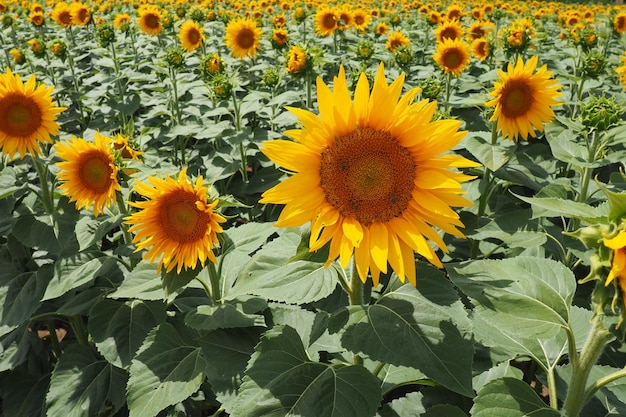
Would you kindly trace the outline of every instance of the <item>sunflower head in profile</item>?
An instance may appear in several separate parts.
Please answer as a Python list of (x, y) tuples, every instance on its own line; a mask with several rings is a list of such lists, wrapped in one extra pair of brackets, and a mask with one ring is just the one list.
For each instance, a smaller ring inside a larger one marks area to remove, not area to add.
[(458, 228), (464, 226), (453, 208), (472, 205), (462, 195), (461, 183), (474, 178), (454, 170), (464, 167), (477, 167), (476, 163), (462, 157), (446, 153), (464, 138), (466, 132), (458, 131), (461, 123), (455, 120), (433, 120), (437, 103), (426, 100), (413, 102), (420, 89), (412, 89), (401, 97), (404, 74), (388, 85), (384, 75), (384, 65), (380, 64), (371, 90), (366, 74), (361, 72), (352, 98), (348, 88), (345, 71), (342, 65), (331, 89), (318, 77), (317, 82), (319, 116), (304, 109), (288, 108), (301, 122), (302, 128), (284, 132), (293, 140), (274, 140), (263, 143), (262, 152), (278, 165), (294, 174), (263, 194), (260, 202), (285, 205), (275, 225), (281, 227), (294, 227), (310, 222), (311, 228), (309, 251), (317, 251), (328, 243), (329, 251), (326, 266), (338, 258), (345, 269), (353, 255), (359, 277), (365, 282), (370, 272), (374, 284), (378, 283), (381, 272), (386, 273), (389, 265), (401, 279), (415, 284), (415, 251), (436, 266), (443, 266), (429, 241), (444, 251), (449, 250), (435, 228), (459, 237), (464, 237)]
[(486, 107), (496, 107), (490, 121), (497, 121), (497, 129), (502, 132), (503, 136), (515, 141), (520, 135), (525, 141), (529, 136), (536, 137), (536, 131), (542, 132), (546, 122), (551, 122), (554, 117), (553, 107), (559, 104), (556, 98), (561, 96), (559, 81), (552, 78), (552, 72), (547, 70), (547, 65), (544, 65), (535, 72), (539, 57), (534, 56), (525, 63), (519, 57), (516, 64), (508, 63), (508, 72), (498, 71), (500, 79), (494, 83), (494, 90), (489, 94), (494, 98), (486, 103)]
[(433, 59), (446, 74), (451, 74), (457, 78), (470, 64), (471, 53), (470, 55), (470, 47), (461, 38), (455, 39), (445, 38), (443, 41), (438, 43), (436, 49), (436, 53), (433, 55)]
[(200, 47), (204, 39), (203, 29), (199, 25), (196, 21), (192, 20), (187, 20), (181, 25), (178, 37), (180, 41), (182, 47), (186, 52), (191, 52)]
[(59, 135), (59, 126), (56, 120), (58, 114), (66, 108), (55, 106), (52, 101), (53, 86), (48, 87), (42, 84), (37, 84), (35, 75), (31, 75), (25, 84), (19, 76), (8, 70), (6, 74), (0, 74), (0, 151), (12, 158), (18, 152), (21, 159), (28, 153), (35, 155), (41, 154), (40, 143), (46, 142), (52, 143), (51, 135)]
[(219, 243), (218, 236), (223, 230), (220, 224), (226, 221), (216, 210), (219, 200), (208, 201), (208, 189), (204, 186), (202, 177), (198, 177), (194, 185), (187, 179), (186, 168), (180, 172), (178, 179), (172, 178), (168, 175), (163, 179), (150, 176), (147, 183), (137, 181), (133, 189), (145, 199), (141, 201), (127, 203), (140, 210), (125, 218), (125, 222), (131, 226), (129, 231), (135, 235), (133, 239), (138, 251), (148, 249), (144, 255), (144, 259), (152, 263), (158, 259), (158, 272), (163, 267), (169, 272), (175, 268), (178, 274), (182, 269), (195, 268), (199, 262), (203, 267), (207, 259), (216, 263), (216, 258), (213, 249)]
[(116, 192), (122, 190), (118, 181), (118, 168), (115, 162), (113, 150), (113, 139), (96, 132), (93, 143), (82, 138), (73, 138), (65, 143), (61, 142), (56, 143), (54, 147), (59, 158), (64, 160), (55, 164), (61, 170), (57, 175), (61, 193), (69, 198), (71, 202), (75, 202), (77, 209), (87, 208), (93, 204), (94, 215), (98, 216), (107, 207), (116, 200)]
[(398, 48), (402, 46), (410, 47), (410, 40), (401, 30), (396, 30), (389, 34), (386, 42), (386, 46), (389, 51), (393, 53)]
[(153, 36), (159, 35), (163, 29), (163, 24), (162, 20), (163, 16), (160, 10), (156, 7), (147, 7), (140, 9), (138, 18), (137, 19), (138, 24), (143, 33)]
[(247, 56), (252, 57), (256, 56), (257, 51), (260, 47), (260, 41), (262, 34), (262, 30), (258, 27), (256, 22), (249, 18), (239, 18), (234, 20), (230, 20), (227, 25), (225, 38), (226, 46), (231, 49), (231, 53), (234, 57), (242, 59)]

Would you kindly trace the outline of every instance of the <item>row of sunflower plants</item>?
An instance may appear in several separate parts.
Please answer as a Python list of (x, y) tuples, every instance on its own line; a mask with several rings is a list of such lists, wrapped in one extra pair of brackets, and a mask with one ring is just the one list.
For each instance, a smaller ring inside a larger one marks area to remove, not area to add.
[(626, 203), (624, 102), (626, 81), (626, 7), (545, 2), (304, 2), (270, 1), (22, 2), (0, 0), (0, 170), (0, 412), (2, 416), (343, 416), (604, 416), (626, 414), (626, 357), (623, 346), (626, 291)]

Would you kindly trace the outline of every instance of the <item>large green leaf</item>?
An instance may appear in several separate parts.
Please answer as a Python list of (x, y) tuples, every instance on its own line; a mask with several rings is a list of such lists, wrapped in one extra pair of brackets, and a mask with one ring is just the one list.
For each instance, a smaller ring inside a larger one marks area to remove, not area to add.
[(50, 380), (50, 373), (34, 376), (23, 368), (21, 370), (8, 373), (3, 373), (0, 379), (0, 384), (2, 388), (1, 396), (5, 399), (2, 404), (3, 417), (41, 417), (45, 416), (45, 401), (49, 386)]
[(95, 219), (89, 216), (84, 216), (77, 221), (75, 231), (79, 246), (79, 251), (82, 251), (101, 241), (103, 237), (122, 222), (123, 215), (121, 213), (120, 215), (109, 217), (102, 220), (100, 219)]
[(55, 272), (54, 276), (50, 281), (43, 296), (42, 301), (53, 299), (61, 296), (70, 290), (89, 283), (99, 276), (111, 273), (117, 267), (117, 263), (112, 257), (101, 257), (90, 259), (88, 255), (78, 254), (77, 255), (59, 260), (55, 265)]
[(129, 367), (134, 356), (151, 329), (166, 319), (165, 305), (161, 302), (151, 301), (146, 302), (139, 300), (129, 300), (125, 302), (106, 299), (95, 305), (91, 312), (88, 325), (88, 329), (100, 353), (111, 363), (122, 368)]
[(551, 338), (568, 324), (572, 299), (576, 286), (576, 281), (571, 271), (562, 264), (548, 259), (521, 256), (512, 259), (475, 261), (459, 264), (450, 264), (447, 269), (452, 280), (463, 293), (467, 295), (475, 306), (477, 313), (482, 315), (484, 319), (497, 328), (505, 328), (509, 334), (524, 338)]
[(92, 417), (108, 410), (114, 412), (123, 406), (125, 399), (125, 388), (127, 377), (126, 371), (116, 367), (104, 360), (98, 360), (87, 345), (74, 344), (68, 347), (64, 352), (54, 370), (51, 377), (50, 386), (46, 399), (47, 407), (47, 416)]
[(232, 417), (290, 416), (313, 417), (364, 417), (373, 416), (382, 398), (377, 379), (363, 367), (358, 365), (348, 366), (340, 364), (332, 365), (309, 361), (300, 337), (295, 330), (288, 326), (278, 326), (267, 332), (258, 345), (247, 369), (238, 399), (231, 414)]
[(520, 195), (516, 195), (517, 198), (532, 205), (535, 217), (563, 217), (576, 218), (593, 223), (600, 221), (605, 220), (609, 213), (609, 206), (604, 204), (596, 207), (566, 199), (553, 197), (539, 198), (541, 197), (525, 197)]
[(265, 327), (265, 320), (262, 314), (256, 314), (266, 308), (267, 304), (264, 299), (251, 297), (246, 300), (228, 300), (226, 303), (218, 305), (200, 305), (190, 312), (185, 317), (185, 323), (190, 327), (201, 330), (214, 330), (220, 328), (251, 327), (257, 326), (261, 327)]
[(474, 405), (471, 412), (472, 417), (524, 417), (528, 416), (539, 417), (558, 417), (562, 415), (559, 412), (547, 406), (545, 402), (541, 399), (529, 385), (517, 379), (511, 378), (502, 378), (491, 381), (487, 384), (479, 391), (477, 396), (474, 401)]
[(377, 417), (420, 417), (426, 411), (423, 402), (423, 394), (419, 392), (411, 392), (404, 396), (396, 399), (384, 405), (384, 406), (377, 415)]
[(30, 323), (25, 323), (6, 335), (0, 337), (0, 372), (14, 369), (31, 358), (42, 354), (42, 340), (34, 333), (30, 327)]
[(237, 394), (243, 378), (246, 367), (265, 328), (255, 327), (249, 328), (220, 329), (207, 333), (198, 339), (206, 364), (205, 372), (207, 381), (211, 384), (211, 389), (226, 411), (230, 413), (237, 398)]
[(276, 301), (297, 304), (310, 303), (324, 298), (331, 294), (338, 283), (336, 270), (329, 268), (325, 268), (323, 262), (304, 260), (292, 260), (297, 251), (303, 237), (303, 231), (287, 230), (278, 238), (265, 245), (252, 259), (241, 272), (228, 297), (233, 297), (244, 294), (252, 294)]
[(488, 168), (492, 172), (497, 170), (506, 164), (515, 152), (516, 147), (505, 141), (500, 141), (495, 144), (491, 144), (491, 132), (473, 132), (464, 142), (466, 149), (484, 166)]
[(168, 323), (162, 323), (149, 333), (130, 366), (130, 376), (127, 389), (130, 417), (152, 417), (168, 406), (175, 404), (191, 396), (200, 386), (204, 378), (203, 370), (205, 365), (200, 348), (191, 345), (182, 339), (174, 326)]
[[(425, 373), (428, 377), (447, 388), (466, 396), (472, 397), (474, 393), (472, 389), (472, 359), (474, 351), (471, 334), (471, 323), (457, 294), (447, 280), (438, 271), (430, 277), (418, 279), (416, 287), (407, 284), (394, 291), (384, 295), (376, 304), (366, 307), (352, 307), (342, 339), (345, 348), (354, 352), (362, 352), (374, 360), (404, 366), (414, 367)], [(335, 319), (330, 331), (337, 331), (341, 323), (341, 315)]]
[(164, 293), (160, 275), (157, 272), (157, 265), (146, 262), (140, 262), (124, 279), (121, 285), (114, 291), (107, 296), (110, 298), (117, 299), (134, 298), (144, 300), (162, 300), (164, 297)]
[(52, 275), (52, 267), (49, 265), (44, 265), (36, 272), (28, 272), (17, 275), (7, 285), (0, 287), (0, 316), (0, 337), (11, 331), (29, 319), (40, 305), (40, 300), (44, 291), (45, 285)]

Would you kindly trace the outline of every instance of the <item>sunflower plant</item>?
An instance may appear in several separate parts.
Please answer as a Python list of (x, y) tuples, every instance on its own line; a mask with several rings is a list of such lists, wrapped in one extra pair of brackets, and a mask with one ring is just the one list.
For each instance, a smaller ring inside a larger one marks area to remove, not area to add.
[(0, 416), (175, 417), (233, 416), (398, 417), (589, 416), (626, 415), (626, 324), (626, 133), (624, 114), (626, 75), (622, 5), (509, 2), (410, 3), (181, 1), (37, 3), (1, 0), (0, 68)]

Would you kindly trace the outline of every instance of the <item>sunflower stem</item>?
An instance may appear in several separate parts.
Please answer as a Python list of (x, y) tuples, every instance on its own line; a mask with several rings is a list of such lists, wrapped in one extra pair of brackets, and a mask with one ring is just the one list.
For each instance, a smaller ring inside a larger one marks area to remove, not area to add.
[(568, 387), (568, 391), (563, 406), (563, 408), (569, 417), (575, 417), (579, 416), (580, 412), (586, 401), (586, 388), (587, 382), (590, 372), (605, 346), (611, 339), (613, 335), (604, 327), (602, 314), (596, 314), (592, 322), (592, 326), (588, 337), (577, 360), (572, 363), (572, 372)]
[(89, 340), (87, 331), (85, 325), (81, 316), (70, 316), (69, 321), (76, 338), (79, 343), (87, 345), (89, 344)]
[[(241, 160), (241, 166), (240, 168), (242, 175), (243, 180), (246, 184), (248, 182), (247, 163), (247, 155), (245, 147), (243, 144), (243, 138), (239, 143), (239, 149)], [(236, 130), (239, 134), (241, 131), (241, 117), (239, 105), (237, 98), (236, 93), (233, 88), (232, 94), (231, 92), (232, 97)]]
[[(129, 215), (128, 209), (124, 200), (123, 199), (122, 193), (118, 191), (116, 194), (116, 201), (121, 214), (125, 215)], [(121, 228), (124, 238), (124, 242), (128, 245), (132, 245), (132, 237), (128, 230), (128, 226), (122, 222), (120, 225), (120, 230)]]
[(207, 266), (211, 287), (209, 289), (204, 282), (202, 282), (205, 287), (205, 289), (215, 304), (221, 304), (221, 300), (220, 277), (215, 266), (215, 264), (209, 261)]
[(619, 370), (599, 379), (593, 383), (586, 389), (584, 397), (584, 401), (586, 402), (591, 399), (592, 396), (600, 389), (610, 383), (616, 380), (626, 377), (626, 367), (620, 370)]
[(72, 53), (68, 52), (66, 55), (68, 60), (69, 65), (75, 92), (77, 95), (76, 104), (80, 113), (80, 120), (81, 128), (85, 130), (86, 124), (86, 120), (84, 114), (83, 106), (82, 106), (80, 89), (79, 87), (75, 69), (74, 62), (72, 57)]
[(62, 352), (56, 331), (56, 326), (55, 326), (53, 321), (48, 321), (46, 324), (47, 331), (48, 329), (50, 339), (55, 356), (58, 359), (62, 354)]
[(41, 200), (45, 210), (48, 215), (51, 215), (54, 211), (54, 197), (50, 190), (48, 180), (48, 175), (49, 171), (45, 165), (44, 167), (38, 157), (32, 156), (32, 159), (40, 180), (41, 188)]
[[(349, 300), (351, 306), (363, 306), (363, 283), (360, 278), (358, 272), (355, 259), (353, 257), (352, 262), (348, 294)], [(353, 356), (353, 364), (358, 365), (363, 365), (363, 358), (359, 355), (355, 353)]]
[[(121, 72), (119, 63), (117, 57), (115, 42), (111, 42), (110, 45), (112, 54), (112, 58), (114, 63), (115, 75), (116, 86), (118, 91), (119, 100), (122, 104), (125, 102), (124, 91), (122, 87), (121, 80)], [(126, 115), (124, 112), (120, 112), (120, 121), (122, 125), (120, 130), (124, 132), (126, 131), (127, 120), (126, 119)]]

